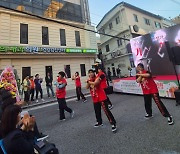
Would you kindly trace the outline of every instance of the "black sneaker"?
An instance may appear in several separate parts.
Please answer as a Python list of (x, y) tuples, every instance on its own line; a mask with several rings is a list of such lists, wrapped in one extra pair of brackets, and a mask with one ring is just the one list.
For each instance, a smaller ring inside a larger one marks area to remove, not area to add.
[(84, 101), (83, 99), (83, 103), (86, 103), (87, 102), (86, 98)]
[(96, 128), (104, 125), (101, 123), (102, 124), (97, 123), (93, 126)]
[(171, 116), (169, 117), (168, 118), (168, 123), (169, 125), (173, 125), (174, 123), (172, 116)]
[(37, 138), (38, 143), (40, 141), (42, 141), (49, 137), (49, 136), (41, 133), (39, 138)]
[(153, 115), (146, 114), (144, 118), (146, 119), (150, 119), (153, 118)]
[(73, 110), (70, 114), (70, 117), (73, 118), (75, 113)]
[(116, 125), (112, 125), (112, 132), (116, 132), (117, 130), (117, 129)]
[(113, 105), (108, 105), (109, 110), (111, 110), (113, 107)]
[(67, 119), (63, 118), (65, 119), (60, 119), (60, 121), (65, 121)]

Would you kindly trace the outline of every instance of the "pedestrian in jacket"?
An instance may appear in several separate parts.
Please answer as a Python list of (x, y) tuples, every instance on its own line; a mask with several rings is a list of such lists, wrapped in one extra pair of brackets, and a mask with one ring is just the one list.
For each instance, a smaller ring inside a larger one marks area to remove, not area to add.
[(23, 81), (24, 97), (25, 104), (26, 103), (30, 102), (29, 101), (30, 95), (30, 83), (29, 76), (27, 76)]
[(47, 92), (49, 99), (50, 97), (49, 90), (51, 90), (52, 96), (55, 97), (55, 96), (52, 83), (53, 81), (52, 75), (48, 72), (46, 77), (45, 77)]
[(30, 76), (30, 95), (31, 101), (34, 101), (34, 95), (35, 89), (35, 85), (33, 76)]
[(42, 78), (39, 77), (39, 74), (36, 74), (35, 77), (35, 81), (34, 79), (35, 84), (36, 94), (36, 101), (38, 104), (38, 95), (40, 91), (41, 96), (41, 100), (44, 101), (43, 97), (43, 93), (41, 85), (43, 81)]

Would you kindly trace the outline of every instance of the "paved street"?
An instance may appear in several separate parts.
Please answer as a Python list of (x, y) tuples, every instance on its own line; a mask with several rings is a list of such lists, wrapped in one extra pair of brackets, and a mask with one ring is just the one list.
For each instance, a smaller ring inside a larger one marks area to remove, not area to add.
[(180, 107), (176, 107), (174, 100), (167, 99), (163, 100), (169, 111), (173, 116), (175, 120), (175, 125), (171, 126), (167, 125), (167, 119), (161, 116), (161, 115), (154, 103), (153, 106), (153, 111), (154, 118), (149, 120), (145, 120), (144, 117), (145, 112), (143, 102), (143, 97), (139, 96), (129, 95), (113, 94), (109, 96), (115, 106), (112, 111), (117, 121), (118, 131), (115, 135), (111, 131), (111, 127), (103, 113), (104, 126), (100, 128), (94, 128), (95, 118), (92, 101), (90, 97), (88, 98), (88, 102), (84, 104), (79, 102), (80, 103), (76, 103), (73, 98), (68, 102), (68, 106), (72, 107), (75, 111), (75, 117), (72, 119), (69, 118), (69, 114), (66, 113), (67, 120), (64, 122), (60, 122), (59, 120), (57, 103), (51, 104), (45, 107), (31, 109), (30, 113), (36, 116), (36, 119), (39, 127), (42, 131), (50, 136), (49, 141), (56, 143), (57, 146), (61, 154), (176, 154), (180, 153)]

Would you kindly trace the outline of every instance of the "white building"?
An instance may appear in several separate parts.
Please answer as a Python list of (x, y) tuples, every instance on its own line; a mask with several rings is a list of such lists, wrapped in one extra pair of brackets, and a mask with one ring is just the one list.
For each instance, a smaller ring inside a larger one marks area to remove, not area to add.
[[(165, 23), (164, 22), (163, 18), (159, 16), (146, 11), (136, 7), (124, 2), (121, 2), (111, 9), (103, 18), (100, 22), (97, 27), (97, 30), (102, 33), (108, 34), (122, 38), (128, 39), (154, 31), (158, 29), (164, 28)], [(109, 67), (114, 77), (116, 74), (116, 69), (119, 67), (121, 71), (121, 75), (129, 75), (128, 67), (134, 67), (133, 58), (130, 52), (129, 54), (127, 50), (127, 45), (129, 42), (128, 40), (118, 39), (103, 35), (100, 35), (101, 41), (101, 43), (100, 47), (103, 54), (106, 71)]]

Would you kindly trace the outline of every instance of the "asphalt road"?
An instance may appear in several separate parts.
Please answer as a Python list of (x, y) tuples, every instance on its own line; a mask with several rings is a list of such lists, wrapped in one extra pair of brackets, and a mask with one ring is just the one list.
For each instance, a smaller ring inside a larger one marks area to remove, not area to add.
[(180, 106), (178, 107), (175, 106), (175, 101), (168, 99), (163, 99), (163, 101), (169, 111), (174, 117), (175, 123), (172, 127), (167, 124), (167, 118), (162, 117), (154, 102), (153, 107), (153, 112), (154, 118), (148, 120), (144, 119), (145, 112), (144, 107), (143, 101), (143, 97), (139, 96), (129, 95), (113, 94), (109, 96), (114, 106), (112, 112), (116, 118), (118, 130), (115, 134), (111, 132), (111, 127), (106, 117), (103, 112), (103, 118), (104, 126), (100, 128), (94, 128), (95, 121), (95, 117), (92, 102), (90, 96), (85, 104), (71, 100), (68, 102), (68, 106), (75, 110), (75, 117), (72, 119), (69, 118), (69, 114), (66, 112), (66, 121), (62, 122), (59, 121), (59, 113), (57, 104), (51, 104), (45, 107), (35, 108), (30, 111), (31, 114), (35, 115), (39, 127), (42, 131), (50, 136), (48, 141), (54, 142), (58, 148), (61, 154), (180, 154)]

